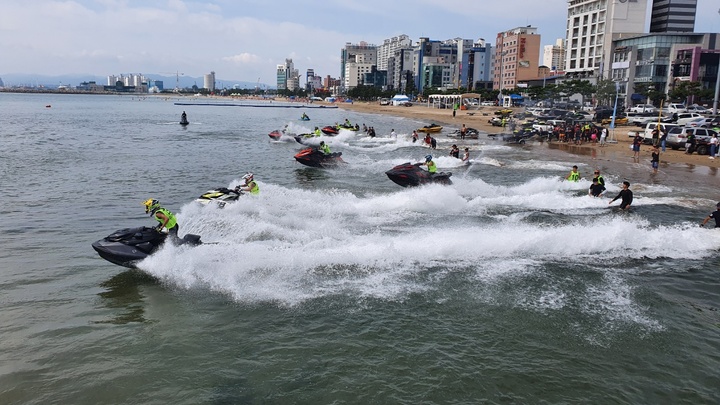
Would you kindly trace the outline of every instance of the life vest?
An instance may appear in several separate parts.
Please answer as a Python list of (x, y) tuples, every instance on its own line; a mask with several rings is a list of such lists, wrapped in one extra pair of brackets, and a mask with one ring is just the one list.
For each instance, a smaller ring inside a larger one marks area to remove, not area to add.
[(254, 195), (258, 195), (260, 191), (258, 184), (254, 181), (252, 181), (247, 184), (247, 185), (250, 189), (250, 193)]
[(571, 172), (569, 177), (568, 180), (571, 181), (575, 181), (575, 182), (579, 181), (580, 176), (579, 172)]
[(435, 161), (431, 161), (427, 163), (428, 168), (428, 172), (431, 173), (436, 173), (437, 171), (437, 167), (434, 162)]
[(157, 213), (161, 213), (166, 216), (169, 220), (165, 226), (168, 230), (176, 226), (177, 222), (175, 215), (166, 209), (160, 207), (153, 211), (152, 216), (161, 224), (165, 221), (157, 216)]
[(316, 129), (314, 132), (315, 136), (321, 136), (321, 131), (320, 129)]
[(325, 144), (321, 146), (321, 148), (322, 152), (329, 155), (330, 153), (331, 155), (331, 151), (328, 145), (326, 144)]

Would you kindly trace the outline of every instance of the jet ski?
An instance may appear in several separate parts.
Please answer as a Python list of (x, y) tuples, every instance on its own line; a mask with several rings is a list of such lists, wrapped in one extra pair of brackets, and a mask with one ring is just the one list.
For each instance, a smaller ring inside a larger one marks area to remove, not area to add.
[[(92, 247), (102, 258), (112, 263), (129, 268), (134, 268), (137, 263), (154, 253), (165, 241), (168, 235), (159, 231), (155, 228), (145, 227), (137, 227), (118, 230), (106, 237), (93, 243)], [(177, 239), (174, 243), (178, 245), (186, 245), (194, 246), (202, 244), (199, 235), (187, 234), (181, 239)]]
[(421, 163), (417, 163), (413, 164), (409, 162), (396, 166), (385, 172), (390, 180), (403, 187), (412, 187), (430, 183), (437, 183), (447, 185), (453, 184), (450, 178), (452, 174), (451, 172), (439, 172), (432, 174), (420, 167)]
[(234, 190), (223, 187), (221, 187), (211, 190), (210, 190), (198, 197), (195, 201), (206, 205), (212, 202), (217, 203), (220, 208), (224, 207), (226, 203), (230, 202), (234, 202), (238, 200), (239, 196), (243, 194), (239, 189)]
[(282, 137), (283, 133), (283, 132), (279, 130), (275, 130), (271, 132), (268, 135), (270, 138), (276, 141), (278, 140)]
[(298, 162), (306, 166), (322, 168), (327, 167), (333, 167), (339, 164), (345, 163), (341, 157), (342, 152), (337, 152), (327, 155), (316, 148), (306, 148), (296, 154), (294, 157)]
[(332, 126), (326, 126), (321, 129), (321, 130), (324, 134), (332, 136), (333, 135), (337, 135), (339, 132), (337, 128)]
[[(470, 139), (477, 139), (479, 135), (479, 131), (477, 129), (473, 128), (466, 128), (466, 131), (465, 138)], [(452, 131), (454, 132), (447, 136), (453, 136), (460, 137), (461, 133), (460, 129), (456, 129), (458, 130)]]
[(432, 123), (429, 125), (427, 125), (417, 129), (418, 132), (431, 133), (435, 133), (440, 132), (443, 128), (443, 127), (437, 124)]
[(340, 124), (336, 127), (339, 129), (343, 129), (351, 131), (359, 131), (359, 125), (356, 124), (355, 126), (343, 124)]
[(185, 126), (189, 125), (189, 121), (187, 120), (187, 116), (183, 115), (181, 118), (180, 122), (179, 122), (181, 126)]

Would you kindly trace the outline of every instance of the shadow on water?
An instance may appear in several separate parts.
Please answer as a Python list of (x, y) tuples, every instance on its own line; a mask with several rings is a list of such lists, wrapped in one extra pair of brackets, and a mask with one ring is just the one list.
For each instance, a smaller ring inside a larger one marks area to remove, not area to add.
[(305, 185), (321, 180), (327, 180), (331, 178), (324, 169), (307, 167), (305, 168), (295, 169), (295, 175), (298, 182)]
[(143, 323), (147, 321), (144, 317), (144, 308), (143, 301), (144, 297), (139, 287), (146, 285), (154, 285), (159, 284), (158, 280), (154, 277), (141, 271), (134, 269), (130, 269), (114, 276), (108, 280), (99, 285), (107, 290), (98, 294), (102, 299), (104, 305), (113, 310), (119, 310), (113, 318), (107, 320), (94, 322), (101, 324), (125, 324), (138, 322)]

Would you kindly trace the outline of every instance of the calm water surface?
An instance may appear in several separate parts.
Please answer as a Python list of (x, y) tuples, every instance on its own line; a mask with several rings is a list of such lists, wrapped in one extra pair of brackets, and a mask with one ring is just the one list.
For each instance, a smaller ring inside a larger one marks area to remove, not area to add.
[[(400, 163), (421, 160), (429, 151), (408, 141), (411, 130), (428, 123), (328, 109), (178, 106), (175, 99), (127, 97), (0, 94), (0, 348), (0, 404), (72, 404), (399, 403), (668, 403), (711, 404), (720, 402), (719, 232), (697, 226), (720, 198), (718, 174), (710, 169), (665, 166), (654, 176), (648, 162), (635, 162), (602, 154), (572, 155), (542, 143), (513, 147), (484, 137), (458, 144), (472, 148), (472, 165), (464, 166), (446, 154), (457, 139), (439, 135), (435, 159), (441, 170), (452, 171), (454, 185), (404, 189), (389, 181), (383, 172)], [(178, 214), (182, 232), (199, 233), (208, 244), (192, 249), (168, 246), (130, 271), (100, 259), (89, 245), (119, 228), (152, 224), (140, 203), (151, 196)], [(348, 132), (326, 140), (349, 164), (334, 171), (302, 167), (291, 157), (302, 147), (290, 138), (273, 143), (266, 134), (285, 125), (297, 133), (347, 119), (376, 127), (379, 137), (371, 139)], [(607, 200), (586, 197), (589, 181), (561, 182), (574, 163), (586, 177), (597, 167), (603, 171), (612, 197), (627, 178), (636, 194), (632, 213), (609, 210)], [(262, 191), (258, 198), (249, 196), (223, 209), (195, 205), (192, 200), (209, 188), (237, 185), (245, 171), (253, 171)], [(183, 109), (192, 123), (184, 129), (177, 124)], [(297, 120), (304, 110), (312, 120)]]

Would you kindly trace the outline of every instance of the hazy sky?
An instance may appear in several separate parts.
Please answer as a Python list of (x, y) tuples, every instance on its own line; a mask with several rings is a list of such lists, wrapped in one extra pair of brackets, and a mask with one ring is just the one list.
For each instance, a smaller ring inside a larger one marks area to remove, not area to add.
[[(498, 32), (520, 26), (532, 25), (539, 28), (543, 46), (565, 36), (567, 0), (286, 0), (54, 0), (3, 0), (0, 4), (0, 74), (22, 73), (51, 75), (68, 74), (86, 74), (102, 76), (125, 73), (181, 73), (197, 77), (214, 70), (218, 79), (259, 82), (274, 85), (276, 65), (291, 57), (302, 77), (309, 67), (318, 75), (339, 77), (339, 52), (346, 42), (380, 44), (384, 39), (405, 33), (415, 42), (421, 36), (442, 40), (459, 37), (470, 39), (483, 38), (493, 43)], [(720, 32), (720, 3), (716, 0), (699, 0), (696, 27), (697, 32)]]

